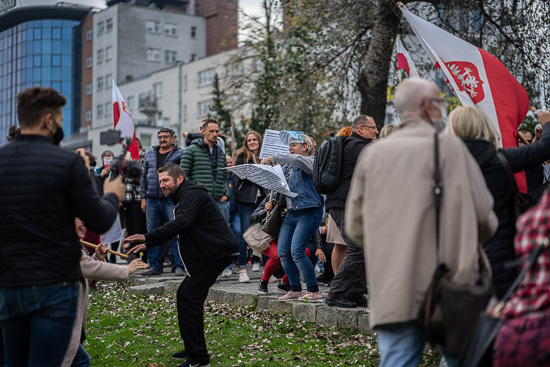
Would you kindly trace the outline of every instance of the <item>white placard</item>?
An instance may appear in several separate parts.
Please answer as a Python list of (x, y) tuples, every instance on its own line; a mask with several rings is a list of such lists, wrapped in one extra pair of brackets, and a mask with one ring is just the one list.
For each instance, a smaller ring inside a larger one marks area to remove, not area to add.
[(280, 131), (274, 130), (266, 129), (260, 154), (260, 159), (261, 159), (278, 154), (289, 154), (289, 146), (284, 144), (281, 140), (279, 136)]
[(233, 172), (241, 179), (246, 179), (268, 190), (272, 190), (276, 192), (284, 194), (291, 197), (295, 197), (298, 195), (290, 191), (282, 170), (281, 166), (279, 165), (274, 166), (258, 164), (244, 164), (239, 166), (228, 167), (227, 169)]

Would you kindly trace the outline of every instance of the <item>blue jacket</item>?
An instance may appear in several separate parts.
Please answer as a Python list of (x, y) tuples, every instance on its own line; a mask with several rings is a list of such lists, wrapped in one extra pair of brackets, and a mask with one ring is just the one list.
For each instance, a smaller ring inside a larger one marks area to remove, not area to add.
[(308, 208), (314, 208), (323, 207), (324, 204), (322, 196), (315, 190), (312, 180), (312, 173), (314, 160), (313, 156), (307, 157), (294, 154), (281, 154), (273, 156), (273, 160), (277, 163), (284, 164), (283, 171), (288, 182), (290, 191), (299, 195), (294, 198), (290, 198), (291, 207), (287, 205), (287, 210), (296, 210)]
[[(140, 193), (141, 198), (165, 199), (165, 195), (161, 192), (158, 181), (157, 166), (157, 154), (159, 150), (159, 146), (153, 146), (153, 148), (146, 153), (143, 168), (141, 180)], [(179, 147), (175, 147), (167, 156), (165, 163), (174, 163), (179, 165), (183, 149)]]

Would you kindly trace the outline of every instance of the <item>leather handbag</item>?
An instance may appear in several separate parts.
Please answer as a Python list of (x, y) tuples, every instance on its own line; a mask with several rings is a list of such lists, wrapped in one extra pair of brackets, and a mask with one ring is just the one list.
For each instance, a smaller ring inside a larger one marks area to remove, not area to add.
[(270, 247), (270, 243), (273, 239), (273, 237), (262, 230), (262, 227), (260, 221), (248, 228), (246, 232), (242, 235), (244, 239), (252, 250), (257, 253), (262, 253)]
[(438, 345), (445, 346), (449, 356), (456, 358), (463, 354), (468, 344), (469, 339), (478, 322), (481, 312), (486, 309), (487, 305), (493, 294), (491, 279), (488, 268), (483, 261), (484, 257), (481, 248), (477, 247), (480, 253), (479, 275), (478, 280), (474, 285), (462, 285), (454, 282), (448, 275), (449, 271), (448, 266), (439, 260), (439, 250), (440, 212), (443, 189), (440, 173), (438, 137), (436, 132), (434, 139), (434, 183), (433, 187), (435, 211), (436, 247), (437, 259), (439, 264), (436, 269), (417, 318), (419, 325), (423, 330), (429, 343), (433, 346)]
[(264, 222), (263, 221), (262, 230), (270, 235), (275, 238), (277, 238), (285, 216), (286, 216), (286, 209), (283, 207), (282, 202), (283, 195), (280, 195), (279, 201), (272, 210), (268, 213)]
[(532, 195), (525, 193), (520, 192), (515, 181), (512, 170), (505, 156), (501, 152), (497, 152), (497, 156), (503, 166), (506, 175), (512, 191), (514, 202), (514, 207), (515, 221), (522, 214), (526, 212), (528, 209), (534, 205), (534, 199)]
[(256, 204), (258, 197), (258, 189), (257, 185), (252, 182), (248, 180), (244, 179), (245, 180), (239, 180), (237, 186), (235, 190), (235, 202), (239, 204)]

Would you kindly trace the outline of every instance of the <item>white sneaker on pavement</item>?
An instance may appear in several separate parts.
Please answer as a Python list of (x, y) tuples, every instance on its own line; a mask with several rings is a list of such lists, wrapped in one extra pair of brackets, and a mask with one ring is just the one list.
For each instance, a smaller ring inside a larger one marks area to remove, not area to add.
[(254, 263), (252, 269), (252, 271), (257, 272), (260, 270), (260, 266), (259, 263)]
[(239, 273), (239, 282), (244, 283), (250, 282), (250, 279), (247, 273), (247, 270), (245, 269), (241, 269)]
[(223, 270), (222, 275), (223, 278), (227, 278), (231, 277), (233, 273), (232, 269), (228, 268), (227, 268)]

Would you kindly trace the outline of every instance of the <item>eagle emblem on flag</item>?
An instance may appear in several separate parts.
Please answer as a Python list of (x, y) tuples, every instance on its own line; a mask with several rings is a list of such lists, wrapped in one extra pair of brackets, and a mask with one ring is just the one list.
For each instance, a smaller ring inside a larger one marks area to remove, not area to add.
[[(483, 82), (480, 77), (477, 67), (473, 63), (467, 62), (450, 61), (445, 63), (448, 69), (451, 73), (458, 87), (462, 91), (466, 91), (474, 103), (476, 104), (482, 101), (485, 97), (483, 89)], [(439, 63), (437, 63), (435, 68), (440, 69)], [(447, 77), (445, 82), (449, 83)]]

